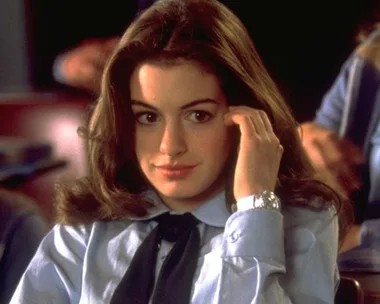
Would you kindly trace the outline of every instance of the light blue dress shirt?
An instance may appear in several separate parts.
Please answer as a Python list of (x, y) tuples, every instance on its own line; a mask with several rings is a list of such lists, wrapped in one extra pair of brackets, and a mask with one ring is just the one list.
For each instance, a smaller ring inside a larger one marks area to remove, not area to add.
[[(334, 303), (334, 296), (339, 276), (337, 271), (338, 221), (332, 208), (328, 209), (314, 210), (303, 208), (287, 207), (281, 212), (264, 209), (253, 209), (230, 214), (226, 207), (224, 193), (223, 192), (191, 213), (200, 220), (198, 227), (201, 238), (201, 249), (193, 283), (191, 303), (200, 304), (223, 303), (227, 304), (264, 303)], [(146, 220), (169, 210), (151, 193), (150, 197), (155, 201), (155, 206), (151, 208), (146, 218), (120, 221), (98, 222), (77, 227), (56, 225), (43, 241), (31, 263), (22, 278), (10, 304), (23, 303), (82, 303), (109, 303), (116, 288), (126, 271), (138, 247), (157, 224), (153, 221)], [(158, 254), (157, 273), (171, 247), (170, 243), (163, 243)]]

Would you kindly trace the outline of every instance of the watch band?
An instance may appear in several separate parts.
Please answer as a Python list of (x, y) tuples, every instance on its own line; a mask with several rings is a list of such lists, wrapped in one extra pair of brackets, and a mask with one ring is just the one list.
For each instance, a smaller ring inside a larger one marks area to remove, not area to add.
[(281, 207), (281, 203), (278, 197), (271, 191), (263, 191), (261, 194), (257, 195), (253, 195), (242, 198), (237, 201), (237, 203), (232, 206), (232, 211), (242, 211), (250, 209), (261, 208), (280, 211)]

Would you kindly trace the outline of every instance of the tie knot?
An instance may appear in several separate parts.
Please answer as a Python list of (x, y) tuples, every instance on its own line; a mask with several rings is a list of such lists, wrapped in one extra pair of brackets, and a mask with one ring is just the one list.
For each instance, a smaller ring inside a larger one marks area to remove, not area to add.
[(179, 239), (181, 235), (195, 227), (198, 221), (191, 213), (186, 213), (182, 215), (172, 215), (168, 213), (164, 213), (166, 214), (161, 215), (156, 219), (159, 224), (159, 232), (162, 238), (170, 242), (175, 242)]

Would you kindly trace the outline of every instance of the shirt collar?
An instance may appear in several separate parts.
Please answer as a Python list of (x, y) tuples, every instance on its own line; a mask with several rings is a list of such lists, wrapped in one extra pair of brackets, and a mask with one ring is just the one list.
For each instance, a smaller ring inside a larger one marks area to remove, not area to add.
[[(191, 213), (200, 221), (208, 225), (221, 228), (225, 227), (225, 225), (231, 213), (227, 208), (226, 204), (225, 191), (221, 191), (221, 192), (193, 211)], [(174, 214), (182, 214), (179, 212), (173, 211), (164, 204), (159, 197), (155, 191), (149, 190), (144, 194), (149, 201), (153, 203), (153, 207), (148, 209), (148, 214), (142, 217), (130, 217), (130, 219), (137, 221), (148, 220), (153, 218), (166, 212), (170, 212)]]

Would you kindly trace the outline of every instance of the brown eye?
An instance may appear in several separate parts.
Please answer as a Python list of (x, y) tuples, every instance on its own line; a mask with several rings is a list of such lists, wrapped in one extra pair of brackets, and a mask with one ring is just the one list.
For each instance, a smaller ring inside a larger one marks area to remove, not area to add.
[(198, 110), (199, 111), (194, 111), (188, 115), (188, 119), (193, 122), (196, 123), (201, 123), (209, 121), (213, 116), (212, 114), (206, 111), (202, 111)]
[(138, 123), (141, 124), (147, 125), (152, 124), (158, 121), (158, 116), (156, 113), (150, 112), (141, 112), (135, 114), (135, 118)]

